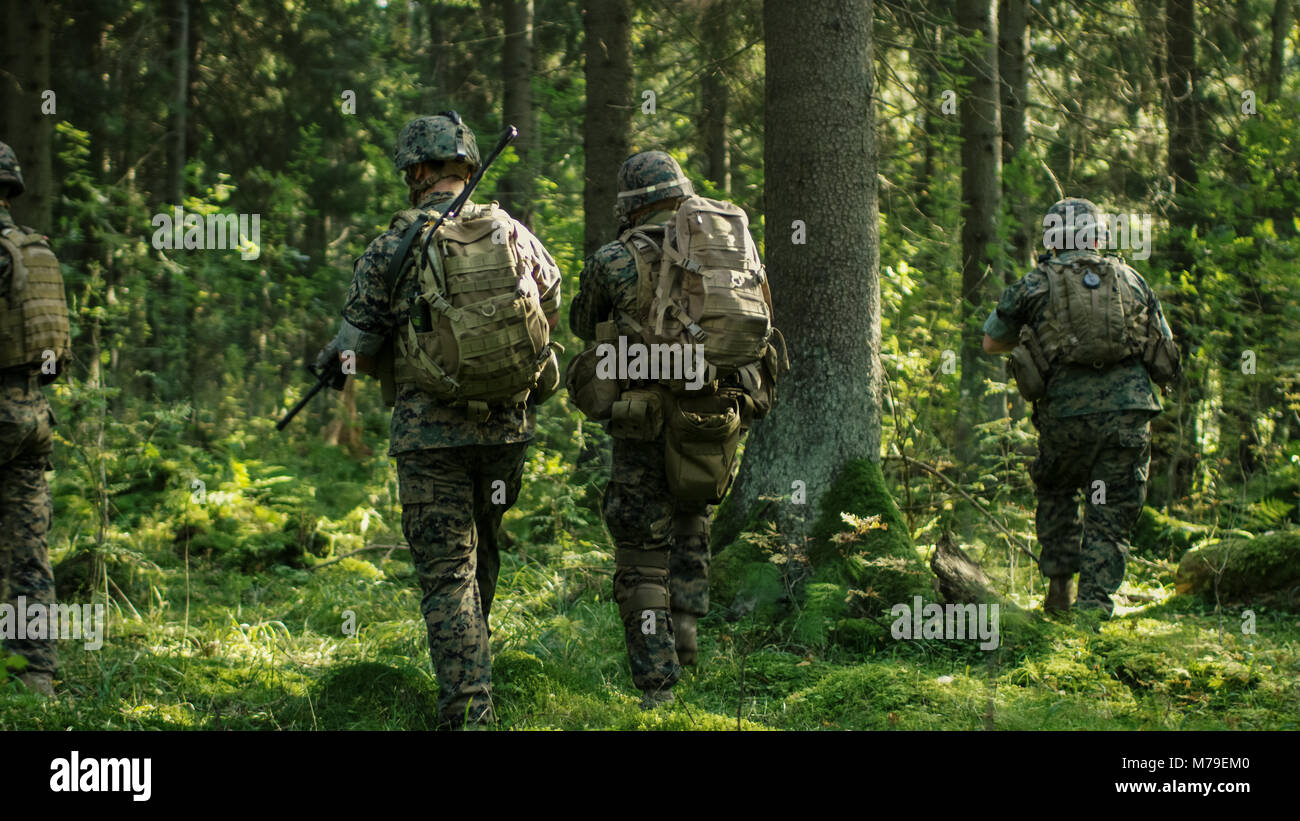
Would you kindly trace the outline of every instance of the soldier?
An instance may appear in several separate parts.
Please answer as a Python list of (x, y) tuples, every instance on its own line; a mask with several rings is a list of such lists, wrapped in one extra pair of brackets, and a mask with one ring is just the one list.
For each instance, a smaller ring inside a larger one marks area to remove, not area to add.
[[(403, 527), (423, 593), (421, 605), (440, 691), (438, 709), (443, 727), (481, 726), (493, 723), (488, 618), (499, 570), (499, 527), (520, 491), (526, 451), (535, 431), (534, 405), (559, 383), (552, 353), (544, 376), (536, 372), (537, 349), (528, 350), (525, 379), (532, 384), (502, 399), (484, 400), (470, 387), (468, 368), (455, 369), (455, 358), (467, 356), (463, 339), (458, 354), (447, 350), (436, 325), (452, 315), (460, 322), (467, 297), (504, 288), (506, 300), (531, 306), (531, 324), (522, 333), (547, 337), (558, 321), (561, 272), (538, 238), (495, 206), (465, 204), (428, 248), (442, 297), (431, 293), (420, 259), (423, 234), (464, 188), (481, 161), (474, 135), (454, 111), (412, 120), (399, 132), (394, 157), (396, 169), (405, 176), (413, 209), (397, 213), (387, 231), (374, 240), (357, 262), (338, 335), (318, 356), (317, 366), (330, 369), (339, 388), (347, 361), (355, 354), (360, 370), (381, 377), (387, 403), (394, 405), (389, 455), (396, 457)], [(511, 366), (510, 350), (494, 351), (498, 365)], [(424, 324), (417, 346), (411, 319)], [(474, 265), (458, 265), (473, 254)], [(456, 383), (458, 394), (442, 388)], [(549, 343), (542, 339), (542, 360)]]
[[(1044, 253), (1035, 269), (1005, 290), (984, 326), (984, 350), (989, 353), (1012, 353), (1011, 367), (1024, 397), (1035, 402), (1032, 420), (1039, 433), (1039, 455), (1030, 468), (1037, 495), (1036, 526), (1041, 547), (1040, 570), (1050, 580), (1044, 610), (1062, 612), (1070, 608), (1072, 574), (1079, 573), (1076, 607), (1107, 618), (1114, 612), (1111, 596), (1123, 582), (1129, 535), (1144, 504), (1150, 452), (1149, 420), (1162, 409), (1151, 379), (1165, 385), (1177, 377), (1179, 355), (1156, 295), (1140, 275), (1119, 258), (1097, 253), (1106, 242), (1106, 228), (1098, 208), (1088, 200), (1071, 198), (1054, 203), (1044, 220)], [(1085, 506), (1081, 520), (1077, 495), (1083, 490)]]
[[(69, 347), (69, 325), (63, 282), (58, 262), (42, 235), (14, 223), (9, 210), (9, 200), (25, 191), (18, 159), (9, 146), (0, 142), (0, 305), (0, 438), (0, 601), (15, 607), (18, 620), (28, 617), (17, 605), (43, 605), (47, 613), (55, 601), (55, 585), (46, 545), (52, 514), (52, 500), (44, 472), (51, 469), (53, 413), (40, 387), (56, 378)], [(52, 698), (54, 677), (58, 668), (57, 645), (53, 638), (6, 640), (5, 649), (27, 659), (19, 678), (30, 690)]]
[[(681, 676), (681, 665), (695, 665), (697, 653), (697, 621), (708, 612), (709, 527), (712, 508), (708, 502), (674, 493), (665, 463), (665, 431), (656, 429), (645, 436), (620, 435), (616, 420), (612, 423), (613, 445), (611, 473), (601, 505), (605, 523), (616, 546), (614, 596), (619, 605), (634, 683), (643, 693), (641, 705), (645, 710), (672, 700), (672, 688)], [(666, 231), (681, 204), (695, 192), (674, 158), (661, 151), (645, 151), (629, 157), (619, 171), (620, 193), (614, 209), (620, 225), (620, 239), (600, 247), (586, 262), (580, 277), (580, 291), (569, 310), (573, 333), (585, 340), (643, 339), (642, 326), (647, 323), (644, 301), (647, 289), (638, 271), (638, 253), (647, 272), (656, 270)], [(748, 254), (761, 284), (763, 280), (755, 246), (745, 227), (735, 228), (744, 237), (738, 249), (741, 256)], [(627, 379), (615, 386), (614, 393), (626, 398), (629, 391), (653, 386), (654, 380)], [(592, 415), (578, 395), (595, 382), (575, 385), (576, 360), (570, 365), (569, 386), (580, 408)]]

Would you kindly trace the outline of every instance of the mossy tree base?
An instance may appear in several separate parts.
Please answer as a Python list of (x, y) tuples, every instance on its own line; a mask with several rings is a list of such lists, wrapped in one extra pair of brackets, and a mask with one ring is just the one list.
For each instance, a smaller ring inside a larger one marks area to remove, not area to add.
[(1232, 600), (1241, 600), (1263, 595), (1281, 596), (1283, 603), (1300, 604), (1300, 529), (1291, 529), (1264, 534), (1256, 538), (1232, 538), (1196, 547), (1186, 553), (1179, 564), (1176, 580), (1176, 592), (1213, 594), (1217, 591), (1219, 596)]

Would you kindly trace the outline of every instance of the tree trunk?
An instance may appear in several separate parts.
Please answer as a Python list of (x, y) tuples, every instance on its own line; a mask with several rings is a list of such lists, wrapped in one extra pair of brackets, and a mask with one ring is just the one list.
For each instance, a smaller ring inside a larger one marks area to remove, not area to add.
[(501, 185), (499, 198), (505, 208), (512, 216), (530, 227), (534, 196), (534, 185), (537, 136), (531, 84), (533, 68), (533, 0), (502, 0), (502, 14), (504, 33), (502, 64), (504, 78), (503, 117), (506, 124), (514, 124), (520, 133), (513, 145), (518, 161)]
[(17, 155), (23, 171), (26, 192), (11, 203), (16, 221), (44, 232), (53, 232), (54, 187), (52, 176), (52, 146), (53, 124), (59, 115), (43, 113), (43, 93), (50, 89), (50, 61), (51, 13), (49, 3), (8, 3), (9, 12), (4, 31), (7, 75), (0, 76), (5, 89), (2, 139), (8, 142)]
[[(1001, 0), (999, 8), (998, 39), (999, 47), (998, 60), (1001, 95), (1002, 141), (1002, 161), (1004, 166), (1011, 163), (1027, 142), (1026, 108), (1028, 99), (1028, 81), (1027, 62), (1029, 46), (1028, 25), (1028, 0)], [(1014, 191), (1007, 191), (1004, 186), (1002, 194), (1013, 206), (1015, 220), (1010, 237), (1013, 249), (1013, 266), (1007, 267), (1005, 281), (1009, 283), (1019, 277), (1018, 269), (1031, 264), (1034, 247), (1026, 209)]]
[(586, 103), (584, 130), (585, 181), (584, 190), (585, 233), (584, 254), (591, 255), (603, 244), (616, 238), (619, 229), (612, 211), (617, 195), (617, 171), (629, 154), (629, 132), (634, 100), (629, 31), (631, 16), (629, 0), (587, 0), (584, 8)]
[[(841, 468), (853, 460), (880, 460), (880, 318), (877, 184), (872, 43), (872, 4), (814, 0), (799, 3), (765, 0), (764, 30), (780, 35), (767, 38), (765, 139), (764, 144), (767, 258), (776, 322), (787, 338), (792, 371), (780, 386), (777, 406), (750, 434), (742, 466), (716, 532), (716, 545), (742, 525), (764, 496), (790, 498), (795, 481), (804, 485), (806, 504), (781, 505), (787, 512), (777, 516), (787, 522), (808, 512), (810, 521)], [(795, 225), (806, 231), (806, 244), (796, 244)]]
[(961, 235), (962, 317), (960, 390), (962, 411), (957, 418), (957, 451), (964, 470), (974, 461), (978, 449), (974, 437), (975, 425), (1005, 414), (1002, 396), (984, 391), (985, 380), (998, 374), (997, 361), (983, 354), (981, 324), (994, 295), (990, 273), (995, 270), (1002, 150), (997, 50), (997, 21), (994, 0), (959, 0), (957, 7), (958, 36), (979, 39), (964, 46), (963, 71), (968, 81), (960, 102), (963, 221)]
[(1283, 71), (1283, 58), (1284, 48), (1292, 23), (1292, 9), (1291, 0), (1276, 0), (1271, 23), (1271, 40), (1268, 69), (1266, 94), (1268, 102), (1275, 102), (1280, 98)]
[(180, 204), (184, 195), (184, 173), (187, 155), (186, 147), (189, 88), (190, 34), (190, 9), (189, 0), (175, 0), (174, 59), (175, 88), (170, 133), (170, 156), (167, 200), (173, 204)]
[(701, 29), (704, 52), (702, 56), (707, 66), (701, 81), (701, 123), (704, 139), (708, 179), (725, 194), (730, 194), (731, 188), (730, 154), (728, 136), (728, 110), (729, 94), (726, 82), (726, 58), (731, 54), (731, 48), (727, 0), (711, 0), (704, 9)]

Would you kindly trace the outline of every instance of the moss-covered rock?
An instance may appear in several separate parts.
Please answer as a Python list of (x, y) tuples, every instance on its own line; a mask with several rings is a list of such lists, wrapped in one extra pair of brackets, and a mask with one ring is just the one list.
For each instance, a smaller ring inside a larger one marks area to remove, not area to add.
[(1176, 578), (1176, 590), (1180, 593), (1213, 593), (1217, 574), (1219, 595), (1236, 601), (1264, 594), (1286, 594), (1300, 584), (1300, 529), (1293, 528), (1262, 535), (1256, 538), (1235, 537), (1199, 546), (1187, 552), (1180, 562)]

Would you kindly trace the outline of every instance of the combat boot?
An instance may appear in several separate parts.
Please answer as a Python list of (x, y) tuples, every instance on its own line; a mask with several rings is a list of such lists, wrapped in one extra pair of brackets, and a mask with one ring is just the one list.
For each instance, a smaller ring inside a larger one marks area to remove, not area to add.
[(30, 672), (18, 675), (18, 679), (31, 691), (47, 698), (54, 698), (55, 694), (53, 686), (51, 674), (43, 672)]
[(663, 704), (671, 703), (674, 699), (674, 695), (671, 689), (662, 689), (658, 690), (644, 690), (640, 704), (641, 710), (651, 710)]
[(1049, 588), (1044, 603), (1045, 612), (1062, 613), (1067, 612), (1071, 606), (1071, 586), (1072, 576), (1051, 577), (1049, 581)]
[(679, 613), (672, 613), (672, 619), (676, 652), (679, 664), (685, 666), (692, 666), (696, 665), (697, 649), (697, 624), (698, 618), (695, 614)]

